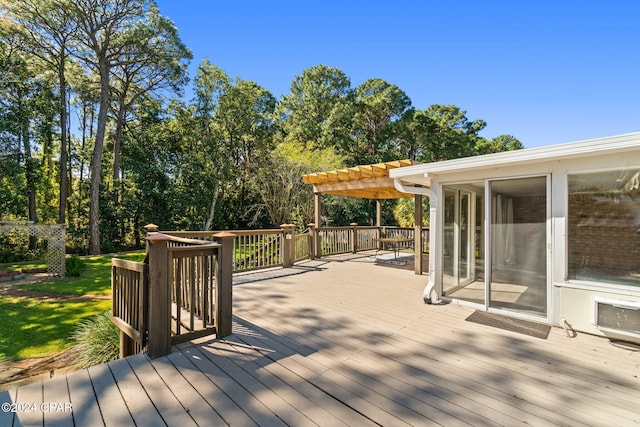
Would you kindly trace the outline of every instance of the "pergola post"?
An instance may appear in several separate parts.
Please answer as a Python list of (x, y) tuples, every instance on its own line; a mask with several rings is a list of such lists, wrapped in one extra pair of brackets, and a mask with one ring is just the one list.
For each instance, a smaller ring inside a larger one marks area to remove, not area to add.
[(422, 220), (423, 216), (422, 207), (422, 195), (416, 194), (414, 197), (415, 204), (414, 219), (414, 252), (415, 262), (414, 260), (415, 274), (417, 275), (421, 275), (423, 271), (422, 260), (422, 248), (423, 244), (422, 233)]
[(351, 246), (352, 252), (353, 254), (357, 253), (358, 249), (358, 243), (357, 245), (358, 240), (357, 233), (357, 228), (358, 224), (354, 222), (355, 223), (350, 223), (350, 224), (352, 231), (352, 239)]
[(321, 235), (320, 230), (322, 226), (321, 220), (322, 206), (322, 193), (318, 192), (314, 192), (314, 213), (315, 235), (313, 240), (315, 245), (314, 250), (314, 258), (320, 258), (322, 254), (321, 251)]
[(376, 199), (376, 224), (375, 224), (377, 228), (376, 235), (377, 240), (378, 238), (378, 250), (382, 250), (383, 248), (383, 243), (379, 240), (382, 236), (382, 200), (378, 199)]

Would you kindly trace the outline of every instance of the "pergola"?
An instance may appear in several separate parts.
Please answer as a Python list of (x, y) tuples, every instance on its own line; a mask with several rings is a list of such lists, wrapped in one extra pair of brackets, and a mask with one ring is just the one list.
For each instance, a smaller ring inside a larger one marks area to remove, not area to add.
[[(422, 248), (421, 226), (422, 222), (422, 195), (409, 192), (401, 191), (396, 184), (395, 180), (389, 176), (389, 170), (406, 167), (416, 163), (407, 159), (366, 165), (361, 165), (343, 169), (307, 174), (302, 177), (304, 183), (313, 185), (315, 205), (314, 214), (314, 227), (321, 228), (322, 195), (327, 194), (376, 200), (376, 227), (382, 227), (382, 200), (414, 197), (415, 203), (415, 211), (414, 215), (415, 237), (414, 248)], [(423, 274), (421, 250), (415, 249), (415, 274)], [(415, 185), (416, 189), (421, 186)]]

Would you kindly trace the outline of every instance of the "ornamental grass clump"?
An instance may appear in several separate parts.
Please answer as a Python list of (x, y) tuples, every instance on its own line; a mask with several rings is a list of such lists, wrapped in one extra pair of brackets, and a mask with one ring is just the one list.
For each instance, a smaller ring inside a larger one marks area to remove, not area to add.
[(109, 362), (115, 360), (119, 357), (119, 329), (111, 322), (111, 311), (105, 311), (105, 312), (85, 320), (79, 322), (78, 327), (72, 335), (72, 339), (78, 352), (76, 363), (79, 367), (85, 368), (99, 364)]
[(83, 259), (75, 255), (66, 259), (65, 266), (65, 272), (67, 276), (79, 277), (84, 269), (85, 267), (85, 263)]

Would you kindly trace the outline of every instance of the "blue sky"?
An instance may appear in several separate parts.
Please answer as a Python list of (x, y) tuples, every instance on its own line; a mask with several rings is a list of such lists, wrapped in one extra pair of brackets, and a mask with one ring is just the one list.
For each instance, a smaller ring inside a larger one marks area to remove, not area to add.
[(288, 92), (291, 81), (305, 69), (320, 63), (339, 68), (349, 76), (353, 88), (370, 78), (381, 78), (405, 90), (415, 108), (423, 109), (432, 104), (454, 104), (467, 111), (467, 118), (485, 120), (488, 124), (482, 135), (490, 139), (503, 133), (515, 135), (527, 148), (629, 132), (640, 131), (640, 2), (631, 0), (479, 1), (377, 1), (324, 0), (320, 1), (273, 1), (156, 0), (161, 12), (175, 23), (183, 41), (195, 53), (190, 69), (192, 77), (204, 57), (232, 76), (255, 81), (278, 98)]

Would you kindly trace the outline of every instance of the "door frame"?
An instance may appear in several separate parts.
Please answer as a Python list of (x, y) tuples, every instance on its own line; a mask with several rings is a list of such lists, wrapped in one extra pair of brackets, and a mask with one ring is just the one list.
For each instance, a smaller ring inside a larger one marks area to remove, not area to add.
[[(485, 298), (484, 309), (489, 312), (501, 313), (505, 313), (513, 317), (520, 317), (525, 319), (550, 321), (552, 313), (552, 241), (553, 237), (552, 230), (552, 173), (542, 173), (519, 176), (514, 176), (490, 178), (485, 179), (485, 225), (484, 223), (485, 239), (484, 245), (485, 253)], [(536, 315), (509, 310), (503, 308), (491, 307), (491, 286), (493, 265), (492, 252), (491, 213), (492, 215), (491, 190), (491, 183), (498, 181), (508, 181), (538, 177), (544, 177), (546, 182), (545, 189), (546, 193), (545, 197), (546, 201), (545, 236), (545, 272), (546, 300), (545, 315)]]

